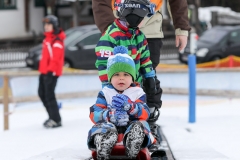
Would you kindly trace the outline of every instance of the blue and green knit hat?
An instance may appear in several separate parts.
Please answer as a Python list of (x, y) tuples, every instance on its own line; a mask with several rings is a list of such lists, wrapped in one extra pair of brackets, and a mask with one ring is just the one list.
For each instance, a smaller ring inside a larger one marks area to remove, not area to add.
[(126, 47), (122, 46), (116, 46), (118, 47), (114, 47), (113, 53), (114, 55), (109, 57), (108, 59), (107, 66), (108, 81), (110, 82), (113, 75), (118, 72), (124, 72), (129, 73), (132, 77), (134, 82), (136, 78), (136, 73), (135, 64), (133, 60), (128, 54), (128, 49)]

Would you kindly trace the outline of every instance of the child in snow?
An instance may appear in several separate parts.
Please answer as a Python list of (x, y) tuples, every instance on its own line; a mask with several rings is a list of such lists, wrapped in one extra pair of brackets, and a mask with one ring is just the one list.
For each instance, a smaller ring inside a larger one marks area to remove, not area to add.
[(124, 3), (119, 4), (117, 13), (120, 18), (116, 19), (108, 28), (103, 34), (98, 43), (95, 49), (96, 55), (97, 55), (97, 59), (95, 64), (98, 69), (99, 73), (99, 77), (102, 83), (103, 87), (109, 83), (109, 79), (107, 73), (107, 61), (109, 57), (113, 54), (113, 48), (116, 46), (123, 46), (127, 47), (128, 51), (128, 55), (131, 56), (135, 63), (136, 73), (136, 81), (142, 84), (142, 75), (145, 79), (147, 84), (145, 88), (147, 94), (155, 94), (155, 71), (153, 70), (152, 63), (150, 59), (150, 54), (147, 41), (143, 33), (139, 29), (138, 27), (146, 15), (151, 14), (149, 10), (150, 10), (149, 6), (150, 4), (148, 0), (141, 0), (143, 1), (135, 0), (125, 0)]
[[(117, 11), (118, 18), (111, 24), (103, 34), (98, 43), (95, 50), (97, 56), (97, 60), (95, 64), (98, 69), (99, 77), (103, 87), (109, 83), (109, 79), (107, 73), (107, 61), (109, 57), (113, 54), (113, 47), (122, 45), (128, 48), (128, 55), (133, 59), (135, 63), (136, 73), (136, 77), (135, 81), (139, 82), (144, 90), (147, 98), (146, 102), (149, 108), (150, 112), (150, 116), (148, 120), (153, 132), (156, 137), (160, 137), (158, 130), (155, 123), (158, 118), (160, 114), (159, 108), (161, 107), (162, 103), (161, 99), (162, 91), (160, 87), (160, 82), (157, 78), (150, 59), (150, 53), (147, 40), (143, 33), (139, 29), (140, 24), (146, 16), (151, 16), (154, 12), (154, 5), (148, 0), (115, 0), (115, 7)], [(160, 138), (159, 141), (160, 144)]]
[(120, 126), (125, 126), (126, 130), (124, 134), (123, 143), (126, 149), (126, 155), (131, 158), (135, 158), (139, 152), (141, 148), (147, 147), (151, 144), (155, 142), (155, 140), (150, 131), (148, 123), (146, 122), (150, 115), (149, 110), (146, 104), (146, 97), (145, 93), (138, 83), (134, 83), (136, 79), (136, 73), (135, 64), (132, 58), (127, 54), (128, 52), (127, 48), (123, 46), (119, 46), (114, 48), (114, 55), (108, 58), (107, 67), (108, 80), (110, 83), (103, 88), (99, 93), (97, 99), (96, 104), (90, 108), (90, 118), (95, 125), (90, 129), (88, 136), (88, 147), (92, 150), (96, 150), (98, 159), (108, 159), (112, 149), (114, 145), (117, 141), (118, 136), (117, 127)]
[(48, 118), (43, 124), (45, 128), (54, 128), (62, 126), (60, 113), (58, 105), (55, 94), (55, 89), (58, 79), (62, 74), (63, 67), (64, 61), (64, 40), (66, 36), (64, 32), (59, 26), (59, 22), (57, 17), (53, 15), (47, 15), (43, 20), (44, 24), (44, 28), (45, 32), (44, 33), (45, 37), (42, 46), (42, 53), (41, 58), (39, 64), (39, 70), (40, 74), (39, 79), (39, 83), (38, 94), (47, 112)]

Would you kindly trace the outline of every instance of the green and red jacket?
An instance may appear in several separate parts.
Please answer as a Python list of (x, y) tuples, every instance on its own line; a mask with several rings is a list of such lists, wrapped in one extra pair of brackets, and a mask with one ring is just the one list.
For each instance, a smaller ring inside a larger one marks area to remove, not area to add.
[(136, 73), (137, 71), (136, 80), (137, 82), (141, 83), (143, 75), (145, 78), (149, 77), (153, 77), (155, 76), (155, 72), (152, 67), (152, 63), (150, 59), (150, 50), (149, 52), (148, 44), (146, 38), (142, 32), (138, 29), (133, 29), (125, 27), (124, 25), (120, 23), (119, 19), (116, 19), (113, 24), (109, 26), (100, 39), (95, 49), (95, 51), (97, 56), (97, 60), (95, 64), (98, 69), (99, 73), (99, 77), (102, 83), (107, 82), (108, 82), (107, 71), (107, 61), (109, 56), (113, 55), (113, 50), (115, 46), (118, 46), (122, 45), (128, 48), (128, 53), (133, 59), (135, 63)]

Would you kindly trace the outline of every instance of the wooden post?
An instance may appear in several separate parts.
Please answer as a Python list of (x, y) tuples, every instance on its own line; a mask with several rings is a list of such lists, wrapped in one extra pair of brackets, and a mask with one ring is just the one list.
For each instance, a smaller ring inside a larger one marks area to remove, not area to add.
[(79, 26), (78, 25), (78, 3), (80, 2), (77, 1), (72, 3), (73, 15), (73, 27)]
[(25, 14), (25, 28), (26, 32), (28, 32), (30, 28), (29, 12), (29, 0), (25, 0), (25, 6), (24, 10)]
[(8, 115), (9, 111), (8, 105), (9, 103), (8, 90), (9, 82), (9, 78), (6, 74), (3, 78), (4, 82), (3, 83), (3, 98), (4, 110), (3, 115), (4, 119), (3, 123), (4, 121), (4, 130), (8, 130), (9, 128), (9, 113)]

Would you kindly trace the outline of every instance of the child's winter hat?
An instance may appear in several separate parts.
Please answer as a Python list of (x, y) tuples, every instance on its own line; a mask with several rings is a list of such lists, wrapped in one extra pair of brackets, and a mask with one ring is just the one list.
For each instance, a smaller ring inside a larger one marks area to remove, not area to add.
[(132, 58), (128, 55), (128, 51), (126, 47), (122, 46), (116, 46), (118, 47), (114, 47), (113, 53), (114, 55), (109, 57), (108, 59), (107, 66), (108, 81), (110, 82), (113, 75), (118, 72), (126, 72), (130, 74), (133, 78), (133, 82), (134, 80), (135, 82), (136, 76), (135, 64)]

